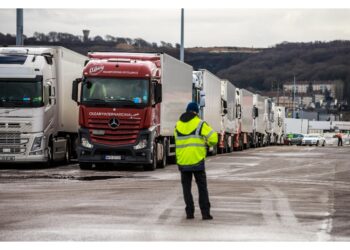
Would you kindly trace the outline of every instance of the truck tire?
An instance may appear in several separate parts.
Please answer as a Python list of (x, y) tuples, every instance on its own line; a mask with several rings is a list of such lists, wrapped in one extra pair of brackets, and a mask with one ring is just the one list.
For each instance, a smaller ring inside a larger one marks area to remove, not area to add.
[(227, 139), (230, 140), (230, 143), (228, 143), (227, 148), (227, 152), (230, 153), (233, 151), (233, 142), (234, 144), (233, 140), (233, 136), (231, 136)]
[(241, 136), (239, 139), (239, 146), (238, 150), (241, 151), (245, 150), (244, 149), (244, 144), (243, 139)]
[(52, 144), (52, 140), (50, 137), (47, 150), (47, 161), (43, 163), (43, 167), (48, 167), (46, 168), (53, 166), (53, 155), (52, 151), (53, 153)]
[(145, 164), (143, 167), (145, 171), (154, 171), (156, 169), (157, 165), (157, 150), (156, 145), (153, 145), (152, 161), (153, 162), (149, 164)]
[(162, 144), (163, 146), (163, 153), (162, 158), (158, 163), (157, 168), (165, 168), (165, 167), (167, 163), (167, 148), (168, 146), (166, 138), (165, 137)]
[(92, 163), (86, 162), (79, 162), (79, 166), (81, 170), (91, 170), (92, 168)]
[(216, 144), (214, 147), (213, 145), (213, 150), (212, 155), (214, 156), (218, 154), (218, 147)]
[(69, 137), (67, 137), (66, 147), (65, 162), (66, 164), (70, 164), (72, 155), (71, 152), (71, 142)]

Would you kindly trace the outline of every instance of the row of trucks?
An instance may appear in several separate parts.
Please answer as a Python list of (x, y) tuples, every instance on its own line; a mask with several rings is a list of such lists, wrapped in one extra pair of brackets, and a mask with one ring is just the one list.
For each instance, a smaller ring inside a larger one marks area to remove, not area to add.
[(270, 99), (235, 86), (227, 80), (221, 79), (204, 69), (194, 71), (191, 66), (166, 54), (145, 53), (91, 52), (87, 57), (62, 47), (1, 47), (0, 52), (0, 162), (38, 162), (48, 165), (58, 161), (68, 162), (73, 158), (78, 158), (80, 169), (87, 169), (108, 163), (143, 165), (147, 171), (165, 167), (175, 157), (174, 126), (190, 101), (196, 101), (200, 108), (199, 116), (208, 123), (219, 135), (219, 142), (216, 147), (208, 148), (210, 154), (223, 153), (254, 147), (283, 143), (285, 111), (283, 107), (275, 105)]

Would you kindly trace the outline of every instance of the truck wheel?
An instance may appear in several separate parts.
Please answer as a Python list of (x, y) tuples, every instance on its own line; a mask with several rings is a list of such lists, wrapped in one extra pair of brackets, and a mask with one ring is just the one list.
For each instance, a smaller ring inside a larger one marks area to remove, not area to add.
[(245, 150), (244, 149), (244, 146), (243, 139), (241, 136), (239, 139), (239, 146), (238, 150), (241, 151)]
[(213, 150), (212, 155), (214, 156), (218, 154), (218, 148), (216, 144), (214, 147), (213, 145)]
[(157, 150), (156, 145), (153, 145), (152, 161), (153, 162), (149, 164), (145, 164), (144, 166), (144, 170), (147, 171), (154, 171), (156, 169), (157, 165)]
[(79, 162), (79, 165), (80, 169), (85, 170), (91, 170), (92, 168), (92, 163), (84, 162)]
[(231, 136), (230, 138), (229, 136), (230, 143), (228, 143), (227, 148), (227, 152), (230, 153), (233, 151), (233, 142), (234, 144), (233, 140), (233, 136)]
[(52, 143), (51, 139), (50, 139), (47, 150), (47, 161), (42, 165), (45, 167), (51, 167), (53, 164), (53, 154)]
[(68, 164), (71, 162), (71, 143), (70, 138), (67, 138), (66, 145), (66, 150), (65, 159), (65, 163)]
[(157, 168), (165, 168), (165, 167), (167, 163), (167, 141), (168, 140), (164, 139), (162, 145), (163, 143), (163, 153), (161, 161), (158, 162)]

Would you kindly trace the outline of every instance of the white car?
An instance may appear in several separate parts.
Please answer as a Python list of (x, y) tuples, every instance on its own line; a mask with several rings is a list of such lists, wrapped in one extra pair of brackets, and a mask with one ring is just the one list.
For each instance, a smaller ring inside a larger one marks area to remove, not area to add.
[(311, 145), (321, 146), (325, 146), (326, 142), (325, 137), (322, 136), (318, 134), (307, 134), (306, 136), (305, 134), (302, 140), (301, 145), (308, 145), (313, 146)]

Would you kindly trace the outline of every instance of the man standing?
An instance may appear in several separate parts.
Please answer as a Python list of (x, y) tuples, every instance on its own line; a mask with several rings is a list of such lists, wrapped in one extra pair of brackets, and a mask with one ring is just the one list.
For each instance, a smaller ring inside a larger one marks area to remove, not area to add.
[(185, 210), (187, 215), (187, 219), (193, 219), (195, 210), (192, 193), (191, 194), (192, 176), (194, 175), (198, 188), (199, 198), (199, 203), (203, 220), (209, 220), (213, 219), (210, 213), (210, 207), (205, 168), (206, 146), (213, 146), (217, 144), (218, 140), (218, 135), (209, 125), (198, 117), (199, 110), (198, 105), (194, 102), (190, 102), (187, 107), (186, 112), (182, 114), (176, 125), (174, 133), (175, 137), (176, 151), (176, 159), (181, 175), (181, 181), (183, 189), (183, 193), (186, 206)]
[(342, 135), (340, 132), (337, 134), (338, 140), (338, 146), (343, 146)]

